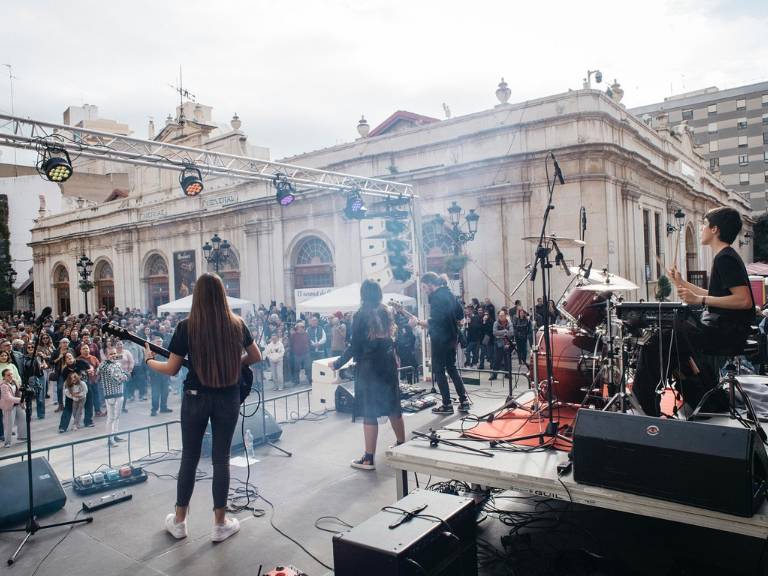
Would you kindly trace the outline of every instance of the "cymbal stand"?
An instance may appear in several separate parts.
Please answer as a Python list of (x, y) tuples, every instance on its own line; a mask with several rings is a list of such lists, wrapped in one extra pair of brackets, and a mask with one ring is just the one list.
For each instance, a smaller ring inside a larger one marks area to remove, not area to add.
[[(638, 401), (633, 394), (627, 392), (626, 387), (626, 379), (623, 367), (623, 351), (620, 355), (620, 367), (621, 373), (619, 385), (619, 389), (609, 398), (602, 411), (610, 411), (617, 402), (621, 412), (626, 413), (629, 406), (636, 412), (643, 413)], [(608, 350), (609, 390), (616, 390), (616, 385), (614, 379), (614, 362), (616, 353), (614, 343), (612, 315), (611, 314), (611, 302), (610, 298), (606, 298), (606, 315)], [(623, 344), (623, 336), (620, 334), (618, 338), (619, 342)]]

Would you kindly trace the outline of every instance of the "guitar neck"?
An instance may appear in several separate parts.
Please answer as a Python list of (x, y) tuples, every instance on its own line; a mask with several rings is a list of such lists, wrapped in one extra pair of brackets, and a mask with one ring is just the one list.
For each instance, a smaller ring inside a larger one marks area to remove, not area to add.
[[(154, 344), (126, 330), (121, 330), (119, 333), (108, 328), (106, 330), (110, 332), (117, 337), (124, 340), (129, 340), (141, 346), (143, 348), (146, 344), (154, 352), (166, 358), (170, 357), (171, 353), (170, 351), (160, 346)], [(188, 368), (191, 366), (188, 360), (185, 357), (182, 361), (182, 365)]]

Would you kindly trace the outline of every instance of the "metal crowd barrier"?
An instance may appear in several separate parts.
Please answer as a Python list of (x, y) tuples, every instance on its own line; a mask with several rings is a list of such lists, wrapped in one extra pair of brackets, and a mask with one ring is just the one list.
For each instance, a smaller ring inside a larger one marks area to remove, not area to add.
[[(46, 457), (50, 462), (50, 455), (52, 451), (66, 448), (70, 448), (70, 458), (71, 462), (72, 478), (76, 477), (75, 450), (75, 446), (101, 441), (107, 441), (108, 457), (108, 465), (112, 467), (112, 447), (107, 440), (116, 434), (101, 434), (99, 435), (44, 447), (36, 448), (31, 451), (32, 455), (46, 453)], [(131, 440), (132, 434), (138, 433), (146, 431), (149, 451), (148, 455), (152, 455), (151, 434), (151, 429), (165, 427), (166, 447), (166, 452), (170, 452), (170, 435), (168, 429), (170, 425), (180, 424), (180, 420), (175, 419), (170, 421), (124, 430), (119, 430), (118, 435), (128, 435), (127, 446), (129, 464), (133, 462), (133, 458), (131, 452)], [(23, 461), (26, 457), (27, 453), (26, 450), (0, 456), (0, 462), (7, 460), (18, 458)], [(142, 454), (142, 458), (146, 456)]]

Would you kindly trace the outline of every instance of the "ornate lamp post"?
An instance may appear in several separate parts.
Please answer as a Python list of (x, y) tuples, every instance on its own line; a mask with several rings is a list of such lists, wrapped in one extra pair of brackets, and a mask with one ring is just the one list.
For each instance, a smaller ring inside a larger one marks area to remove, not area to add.
[(93, 262), (83, 253), (77, 261), (77, 266), (80, 277), (79, 288), (84, 293), (85, 307), (85, 314), (89, 314), (88, 307), (88, 293), (94, 286), (92, 282), (89, 279), (92, 273)]
[(4, 272), (5, 280), (7, 281), (11, 298), (11, 313), (13, 314), (15, 306), (15, 296), (13, 286), (15, 282), (17, 277), (17, 273), (13, 267), (9, 264)]
[[(462, 215), (464, 212), (460, 205), (454, 200), (448, 210), (450, 226), (445, 228), (446, 234), (451, 241), (453, 254), (446, 262), (453, 262), (447, 266), (448, 270), (461, 279), (461, 286), (462, 298), (464, 291), (463, 280), (460, 275), (467, 257), (462, 255), (462, 248), (469, 242), (474, 240), (478, 229), (478, 223), (480, 216), (476, 213), (475, 209), (470, 209), (468, 213), (463, 217), (466, 222), (466, 230), (462, 226)], [(437, 219), (440, 224), (445, 224), (445, 219), (440, 216)]]
[(676, 231), (679, 231), (683, 229), (685, 222), (686, 215), (681, 208), (677, 208), (674, 214), (674, 218), (677, 226), (667, 223), (666, 229), (667, 235), (669, 235)]
[(217, 233), (210, 239), (210, 243), (206, 242), (202, 248), (205, 259), (207, 263), (213, 263), (216, 274), (219, 274), (220, 266), (226, 262), (230, 255), (230, 243), (226, 240), (222, 240)]

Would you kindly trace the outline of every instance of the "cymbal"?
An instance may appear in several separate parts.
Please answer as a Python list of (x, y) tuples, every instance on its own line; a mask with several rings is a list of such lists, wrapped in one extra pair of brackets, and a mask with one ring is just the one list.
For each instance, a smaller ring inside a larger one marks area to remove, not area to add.
[[(573, 238), (559, 237), (554, 234), (544, 235), (543, 240), (545, 243), (556, 242), (559, 247), (582, 247), (587, 244), (583, 241)], [(527, 236), (522, 238), (522, 240), (537, 243), (538, 243), (541, 237), (537, 235), (535, 236)]]
[[(606, 276), (603, 273), (596, 269), (592, 269), (589, 278), (584, 278), (587, 282), (596, 283), (605, 283), (607, 280)], [(572, 266), (569, 268), (572, 274), (579, 275), (583, 277), (585, 272), (581, 267), (577, 266)]]

